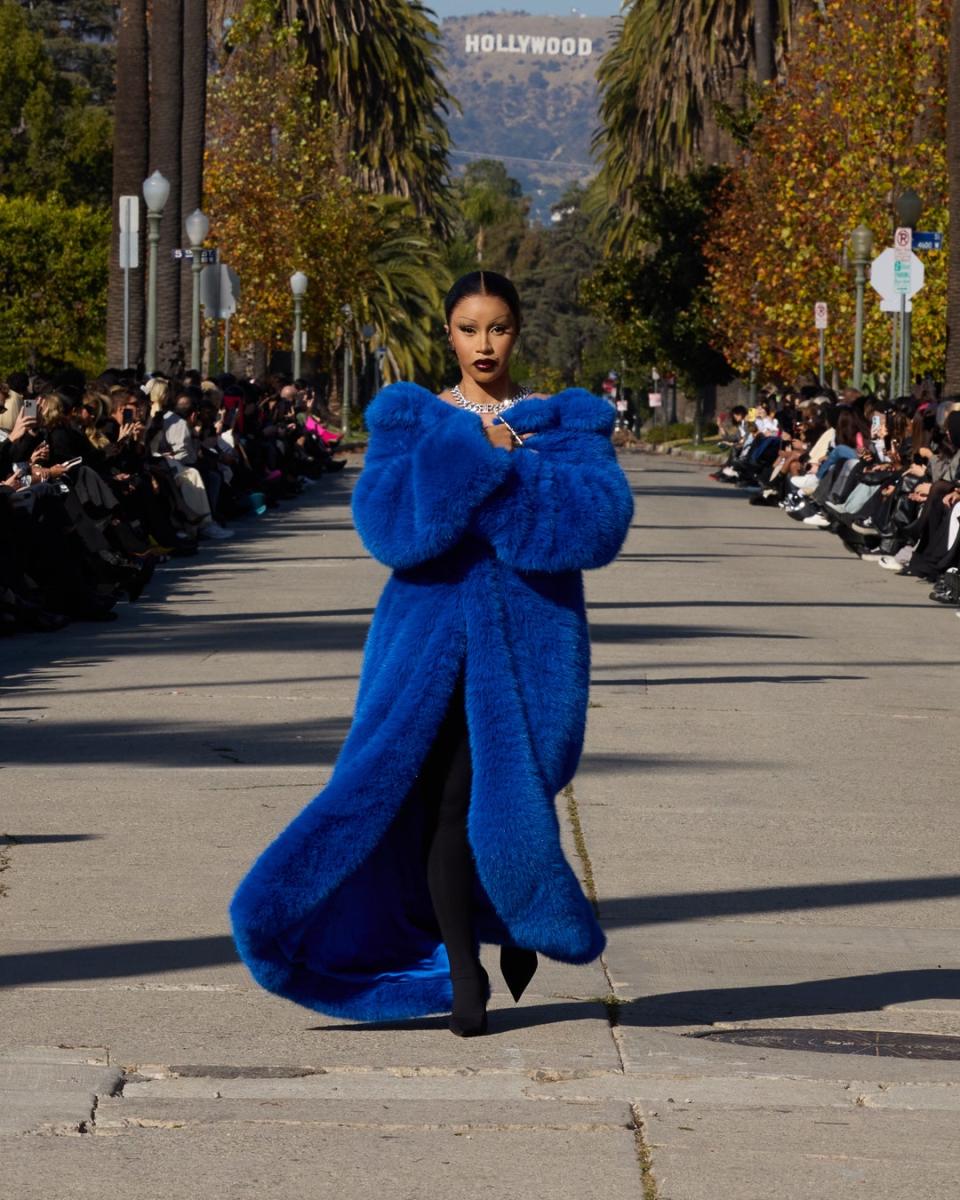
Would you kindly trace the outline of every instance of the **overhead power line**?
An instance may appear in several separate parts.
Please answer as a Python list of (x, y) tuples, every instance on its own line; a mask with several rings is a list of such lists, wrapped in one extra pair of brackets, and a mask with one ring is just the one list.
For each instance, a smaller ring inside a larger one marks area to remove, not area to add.
[(454, 149), (450, 151), (451, 155), (470, 158), (482, 159), (487, 158), (500, 160), (505, 162), (551, 166), (577, 167), (586, 170), (598, 170), (597, 163), (585, 163), (567, 160), (555, 159), (548, 160), (505, 155), (495, 152), (480, 152)]

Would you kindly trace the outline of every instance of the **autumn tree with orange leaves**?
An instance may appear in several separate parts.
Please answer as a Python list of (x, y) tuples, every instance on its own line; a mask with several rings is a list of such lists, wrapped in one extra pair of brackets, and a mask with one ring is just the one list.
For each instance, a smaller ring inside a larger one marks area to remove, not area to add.
[(362, 252), (371, 241), (373, 220), (370, 209), (349, 179), (340, 158), (342, 142), (333, 113), (314, 101), (314, 70), (297, 44), (295, 28), (276, 28), (271, 3), (256, 0), (245, 7), (230, 33), (230, 54), (210, 85), (206, 169), (206, 203), (214, 233), (241, 279), (242, 301), (233, 324), (237, 344), (262, 343), (268, 349), (289, 343), (292, 305), (288, 277), (300, 269), (309, 276), (303, 316), (315, 350), (329, 354), (342, 305), (360, 295), (364, 282)]
[[(863, 221), (873, 232), (876, 254), (892, 241), (894, 199), (903, 189), (914, 188), (924, 200), (923, 228), (945, 229), (947, 193), (945, 150), (946, 66), (950, 0), (863, 0), (855, 6), (843, 0), (826, 0), (821, 10), (801, 21), (787, 79), (763, 96), (757, 122), (739, 162), (721, 190), (705, 252), (714, 298), (711, 320), (714, 342), (736, 369), (747, 372), (751, 347), (756, 345), (763, 375), (791, 379), (816, 369), (818, 344), (813, 315), (816, 300), (829, 303), (828, 365), (836, 365), (842, 383), (851, 377), (855, 320), (853, 274), (845, 248), (850, 231)], [(947, 255), (926, 255), (926, 286), (914, 301), (913, 371), (942, 377), (944, 365)], [(865, 372), (875, 378), (889, 369), (891, 317), (880, 312), (877, 294), (868, 289), (864, 345)]]

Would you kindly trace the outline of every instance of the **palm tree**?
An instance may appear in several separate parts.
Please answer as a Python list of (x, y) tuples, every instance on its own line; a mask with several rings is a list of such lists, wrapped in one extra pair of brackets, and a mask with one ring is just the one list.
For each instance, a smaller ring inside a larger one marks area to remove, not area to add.
[[(182, 114), (181, 127), (181, 188), (179, 226), (182, 235), (186, 217), (202, 205), (207, 66), (207, 0), (183, 0)], [(180, 281), (180, 324), (181, 342), (188, 339), (192, 320), (192, 282), (185, 269)]]
[(753, 36), (755, 69), (758, 82), (762, 84), (774, 79), (776, 70), (776, 23), (778, 14), (776, 0), (754, 0), (754, 21)]
[[(276, 0), (280, 19), (300, 29), (302, 43), (317, 74), (317, 99), (328, 103), (342, 120), (347, 139), (343, 155), (360, 187), (373, 193), (410, 197), (419, 213), (428, 215), (445, 228), (449, 219), (448, 157), (450, 141), (445, 118), (456, 104), (443, 82), (439, 27), (421, 0)], [(237, 13), (245, 0), (210, 0), (211, 30), (218, 30)]]
[[(118, 209), (120, 195), (140, 195), (142, 183), (147, 175), (148, 81), (146, 7), (145, 0), (121, 0), (116, 49), (116, 111), (123, 117), (115, 122), (113, 157), (113, 195), (114, 235), (111, 242), (107, 330), (107, 354), (110, 365), (118, 365), (122, 362), (123, 340), (123, 274), (119, 267), (118, 245), (119, 241)], [(142, 351), (144, 328), (144, 293), (142, 287), (133, 286), (133, 281), (142, 279), (142, 270), (131, 275), (130, 302), (130, 345), (131, 363), (136, 363)], [(143, 264), (143, 237), (141, 232), (140, 263)]]
[(182, 0), (152, 0), (152, 14), (150, 30), (150, 73), (149, 170), (160, 170), (170, 183), (169, 197), (160, 226), (157, 325), (157, 364), (161, 369), (173, 370), (179, 358), (180, 341), (180, 285), (181, 263), (173, 258), (172, 251), (181, 244), (181, 125), (183, 102), (182, 80), (183, 58), (183, 15)]
[[(791, 0), (634, 0), (622, 20), (616, 40), (600, 64), (598, 78), (601, 91), (601, 128), (595, 140), (607, 181), (621, 203), (627, 202), (635, 178), (646, 175), (657, 177), (688, 169), (699, 157), (724, 158), (732, 152), (732, 139), (716, 139), (715, 118), (717, 104), (741, 108), (745, 86), (755, 60), (761, 82), (772, 77), (774, 8), (780, 30), (790, 30)], [(754, 59), (754, 38), (765, 63)], [(711, 131), (714, 136), (710, 154), (704, 154)]]
[(949, 43), (947, 122), (947, 165), (949, 196), (947, 319), (947, 342), (945, 395), (960, 395), (960, 2), (955, 1), (951, 7)]
[(370, 198), (375, 214), (375, 237), (363, 263), (365, 282), (362, 300), (363, 317), (375, 328), (377, 341), (386, 350), (387, 378), (436, 380), (444, 368), (443, 341), (437, 337), (437, 320), (444, 294), (452, 281), (444, 264), (437, 240), (424, 220), (414, 211), (411, 202), (397, 197), (384, 196)]

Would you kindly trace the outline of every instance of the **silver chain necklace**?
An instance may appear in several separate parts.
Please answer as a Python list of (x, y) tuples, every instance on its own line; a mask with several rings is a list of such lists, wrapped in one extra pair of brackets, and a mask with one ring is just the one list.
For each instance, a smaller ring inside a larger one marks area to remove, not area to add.
[(451, 394), (459, 406), (476, 413), (498, 414), (515, 403), (525, 398), (529, 393), (529, 389), (521, 387), (516, 395), (500, 402), (494, 402), (482, 403), (469, 401), (463, 395), (458, 384), (451, 387)]

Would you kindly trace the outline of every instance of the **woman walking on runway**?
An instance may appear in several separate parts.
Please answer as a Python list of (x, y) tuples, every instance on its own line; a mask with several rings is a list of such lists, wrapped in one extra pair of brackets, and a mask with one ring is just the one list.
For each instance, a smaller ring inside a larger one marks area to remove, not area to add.
[(501, 946), (500, 970), (517, 1000), (536, 971), (538, 951), (563, 962), (587, 963), (602, 951), (605, 939), (561, 847), (554, 797), (574, 775), (583, 744), (589, 680), (589, 650), (581, 570), (610, 563), (621, 547), (633, 512), (632, 494), (612, 448), (613, 407), (579, 388), (548, 397), (527, 396), (510, 381), (509, 361), (521, 324), (520, 298), (506, 277), (478, 270), (457, 281), (445, 300), (447, 332), (461, 370), (460, 382), (439, 396), (408, 382), (385, 387), (366, 410), (370, 446), (351, 500), (356, 527), (369, 552), (392, 569), (367, 636), (354, 719), (327, 786), (259, 857), (234, 896), (230, 914), (240, 955), (262, 986), (315, 1010), (367, 1022), (451, 1011), (450, 1030), (463, 1037), (486, 1033), (489, 981), (477, 951), (483, 941)]

